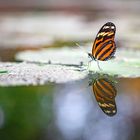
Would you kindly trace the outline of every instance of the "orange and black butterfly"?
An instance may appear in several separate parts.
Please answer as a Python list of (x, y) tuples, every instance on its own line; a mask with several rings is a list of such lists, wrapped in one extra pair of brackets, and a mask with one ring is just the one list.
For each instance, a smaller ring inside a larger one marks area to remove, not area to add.
[(92, 89), (96, 99), (98, 103), (98, 104), (104, 113), (108, 115), (109, 116), (113, 116), (117, 113), (117, 109), (115, 99), (117, 92), (117, 91), (113, 83), (112, 82), (112, 81), (105, 77), (101, 78), (95, 79), (92, 85)]
[(93, 60), (107, 61), (108, 60), (114, 57), (114, 54), (116, 50), (116, 46), (114, 40), (116, 29), (115, 25), (111, 22), (108, 22), (102, 26), (97, 35), (93, 44), (92, 51), (92, 53), (88, 53), (88, 54), (92, 59)]

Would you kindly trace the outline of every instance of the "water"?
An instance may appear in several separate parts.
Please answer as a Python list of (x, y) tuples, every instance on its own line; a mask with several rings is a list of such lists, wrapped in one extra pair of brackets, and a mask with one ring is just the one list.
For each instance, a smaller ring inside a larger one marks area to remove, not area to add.
[(7, 140), (11, 139), (18, 140), (39, 140), (37, 139), (46, 140), (91, 140), (95, 139), (102, 140), (131, 140), (140, 138), (139, 131), (140, 115), (139, 100), (140, 86), (139, 88), (140, 78), (125, 78), (115, 79), (114, 85), (117, 92), (115, 99), (117, 109), (117, 113), (111, 117), (104, 113), (98, 104), (93, 92), (92, 87), (94, 85), (88, 86), (89, 78), (86, 79), (76, 82), (64, 84), (50, 84), (42, 86), (29, 86), (7, 87), (0, 87), (0, 138), (3, 140)]

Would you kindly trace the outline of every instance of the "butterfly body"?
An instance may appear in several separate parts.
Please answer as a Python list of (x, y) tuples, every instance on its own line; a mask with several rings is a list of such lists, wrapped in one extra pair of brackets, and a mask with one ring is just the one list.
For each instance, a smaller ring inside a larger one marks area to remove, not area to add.
[(114, 40), (116, 29), (115, 25), (111, 22), (108, 22), (102, 26), (97, 35), (93, 44), (92, 51), (93, 52), (88, 54), (88, 55), (91, 59), (96, 61), (97, 60), (102, 61), (106, 61), (110, 59), (114, 56), (116, 50), (116, 46)]

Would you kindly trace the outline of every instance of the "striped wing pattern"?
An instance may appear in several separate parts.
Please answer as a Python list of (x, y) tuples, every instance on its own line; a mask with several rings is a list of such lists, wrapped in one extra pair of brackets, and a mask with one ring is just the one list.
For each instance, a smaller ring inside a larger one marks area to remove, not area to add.
[(116, 50), (116, 46), (114, 40), (116, 29), (115, 25), (111, 22), (108, 22), (102, 26), (97, 35), (94, 43), (92, 49), (92, 56), (93, 56), (95, 60), (105, 61), (112, 58), (113, 57)]
[(116, 114), (117, 112), (116, 104), (115, 102), (115, 98), (117, 93), (116, 89), (112, 83), (108, 79), (104, 78), (100, 79), (98, 79), (94, 82), (92, 87), (93, 89), (93, 91), (95, 95), (96, 101), (97, 99), (98, 104), (104, 113), (108, 115), (108, 116), (112, 116)]

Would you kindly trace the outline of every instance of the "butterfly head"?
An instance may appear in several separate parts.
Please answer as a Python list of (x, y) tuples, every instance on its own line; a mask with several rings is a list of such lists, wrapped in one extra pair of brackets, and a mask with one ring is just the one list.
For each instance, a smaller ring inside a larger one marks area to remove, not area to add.
[(88, 53), (88, 57), (92, 59), (93, 60), (95, 60), (94, 56), (90, 53)]

